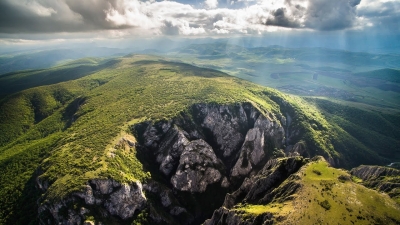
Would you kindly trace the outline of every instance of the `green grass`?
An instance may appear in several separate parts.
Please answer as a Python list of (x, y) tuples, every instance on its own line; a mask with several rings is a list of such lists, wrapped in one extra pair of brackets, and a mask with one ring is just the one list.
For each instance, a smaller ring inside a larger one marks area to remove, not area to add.
[(264, 205), (240, 204), (234, 206), (234, 210), (237, 212), (243, 212), (251, 216), (252, 215), (258, 215), (269, 212), (270, 213), (284, 215), (282, 214), (286, 215), (292, 210), (292, 206), (290, 204), (284, 203), (273, 203), (275, 204)]
[(330, 124), (336, 124), (348, 134), (355, 139), (359, 141), (360, 148), (372, 150), (381, 157), (388, 159), (392, 162), (398, 160), (400, 156), (397, 147), (400, 144), (398, 140), (400, 139), (400, 118), (398, 114), (389, 112), (376, 111), (375, 109), (371, 109), (360, 107), (347, 106), (346, 104), (336, 103), (329, 100), (314, 98), (307, 98), (306, 100), (310, 103), (314, 104), (324, 115), (327, 120)]
[[(232, 210), (244, 220), (248, 219), (267, 212), (273, 214), (274, 224), (397, 224), (400, 220), (400, 206), (392, 199), (386, 195), (367, 188), (352, 181), (347, 171), (333, 168), (324, 160), (316, 160), (310, 162), (304, 166), (293, 176), (280, 185), (277, 189), (281, 188), (288, 182), (294, 182), (298, 183), (302, 186), (289, 200), (275, 199), (270, 203), (266, 205), (238, 204), (234, 206)], [(349, 177), (344, 179), (341, 177)]]
[[(372, 224), (376, 223), (395, 224), (400, 221), (399, 210), (399, 206), (391, 199), (388, 196), (366, 188), (351, 181), (340, 181), (340, 176), (351, 176), (346, 172), (330, 167), (323, 161), (320, 161), (311, 163), (299, 172), (303, 177), (302, 181), (303, 187), (293, 205), (295, 205), (295, 214), (289, 216), (289, 221), (297, 221), (296, 224), (313, 224), (317, 223), (340, 224), (349, 224), (353, 223), (362, 224)], [(313, 171), (320, 171), (320, 176)]]

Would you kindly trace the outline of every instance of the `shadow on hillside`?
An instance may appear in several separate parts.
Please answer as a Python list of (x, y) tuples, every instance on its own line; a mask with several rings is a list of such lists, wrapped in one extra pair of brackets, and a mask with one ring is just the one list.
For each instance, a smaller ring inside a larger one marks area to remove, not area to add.
[(49, 85), (67, 81), (72, 80), (78, 79), (89, 75), (99, 71), (103, 69), (111, 67), (120, 62), (117, 58), (97, 65), (81, 65), (73, 67), (66, 67), (59, 69), (46, 69), (36, 70), (20, 71), (7, 74), (0, 76), (0, 96), (7, 95), (31, 88), (44, 85)]
[(184, 75), (192, 76), (196, 76), (208, 78), (225, 77), (230, 77), (229, 75), (217, 70), (206, 68), (198, 67), (193, 65), (177, 62), (173, 62), (161, 60), (156, 61), (148, 60), (140, 60), (142, 61), (137, 61), (132, 63), (132, 65), (139, 66), (144, 66), (149, 65), (160, 64), (164, 65), (170, 68), (163, 68), (160, 70), (168, 70), (172, 72), (179, 72), (183, 74)]
[(37, 175), (35, 171), (29, 180), (25, 184), (18, 199), (16, 201), (12, 210), (13, 214), (8, 217), (6, 223), (7, 224), (19, 225), (23, 225), (38, 224), (38, 220), (37, 216), (38, 210), (37, 199), (39, 199), (41, 195), (40, 191), (35, 187), (36, 181), (35, 183), (35, 178)]

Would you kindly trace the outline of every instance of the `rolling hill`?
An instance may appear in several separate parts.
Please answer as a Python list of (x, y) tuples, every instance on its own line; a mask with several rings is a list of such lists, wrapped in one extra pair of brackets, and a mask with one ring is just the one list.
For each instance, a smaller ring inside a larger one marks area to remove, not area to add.
[(262, 85), (278, 89), (283, 92), (303, 96), (332, 98), (338, 100), (342, 100), (345, 104), (354, 103), (361, 103), (367, 106), (389, 109), (400, 109), (400, 92), (398, 67), (400, 69), (400, 54), (378, 54), (319, 48), (287, 48), (274, 45), (266, 47), (248, 48), (221, 42), (207, 44), (194, 44), (183, 47), (166, 55), (170, 58), (198, 66), (220, 70), (234, 76)]

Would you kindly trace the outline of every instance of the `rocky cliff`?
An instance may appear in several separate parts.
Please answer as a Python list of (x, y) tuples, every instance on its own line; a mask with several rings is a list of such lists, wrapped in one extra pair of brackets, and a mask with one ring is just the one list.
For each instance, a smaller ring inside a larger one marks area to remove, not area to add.
[[(152, 179), (148, 180), (142, 185), (139, 181), (127, 184), (122, 184), (110, 179), (89, 180), (83, 190), (72, 193), (67, 197), (58, 201), (46, 201), (46, 194), (41, 201), (39, 212), (42, 224), (58, 223), (63, 224), (81, 224), (89, 219), (94, 218), (98, 221), (111, 216), (116, 222), (137, 220), (141, 211), (148, 214), (146, 221), (152, 223), (198, 224), (210, 217), (213, 211), (227, 201), (224, 197), (229, 192), (240, 188), (227, 198), (234, 202), (239, 201), (239, 197), (232, 200), (233, 196), (242, 196), (241, 190), (245, 188), (249, 193), (245, 198), (250, 201), (264, 194), (267, 202), (267, 192), (278, 183), (283, 181), (290, 173), (298, 167), (295, 161), (289, 161), (290, 168), (284, 169), (278, 169), (268, 173), (267, 168), (277, 166), (275, 161), (269, 161), (279, 151), (282, 155), (287, 145), (297, 146), (286, 138), (291, 119), (283, 117), (278, 119), (271, 113), (263, 113), (250, 103), (242, 103), (230, 105), (206, 104), (196, 104), (173, 119), (154, 122), (145, 122), (133, 125), (131, 129), (137, 140), (137, 144), (129, 142), (127, 146), (136, 148), (139, 157), (146, 169), (152, 173)], [(39, 175), (37, 185), (44, 193), (51, 184), (46, 180), (42, 180)], [(265, 176), (269, 179), (249, 180), (261, 170), (259, 176)], [(248, 185), (253, 181), (264, 190), (252, 188)], [(291, 134), (291, 139), (295, 140), (295, 134)]]
[[(177, 199), (180, 206), (187, 213), (194, 223), (200, 223), (210, 216), (213, 210), (223, 204), (225, 194), (229, 191), (239, 187), (245, 178), (258, 172), (277, 150), (284, 148), (286, 142), (285, 137), (285, 130), (280, 121), (272, 116), (267, 116), (249, 103), (232, 105), (198, 104), (192, 106), (188, 111), (169, 121), (161, 121), (154, 123), (145, 122), (131, 127), (138, 140), (137, 149), (152, 166), (148, 169), (154, 174), (159, 173), (160, 177), (154, 181), (163, 186)], [(191, 195), (191, 202), (179, 200), (180, 196)], [(164, 216), (170, 209), (160, 208), (163, 213), (157, 213)], [(173, 220), (178, 223), (176, 216), (172, 218), (162, 218), (163, 221)]]
[(297, 178), (294, 174), (304, 165), (309, 161), (301, 157), (291, 157), (293, 158), (273, 159), (267, 162), (263, 168), (255, 176), (248, 178), (242, 183), (241, 187), (232, 193), (226, 195), (225, 201), (222, 207), (214, 211), (213, 216), (209, 219), (205, 221), (204, 225), (225, 224), (235, 224), (239, 225), (244, 224), (273, 224), (273, 214), (266, 212), (246, 218), (241, 210), (233, 209), (234, 206), (245, 204), (258, 205), (267, 205), (273, 201), (278, 202), (283, 202), (289, 200), (302, 185), (296, 182)]
[(142, 184), (139, 182), (135, 182), (128, 184), (122, 184), (110, 179), (104, 180), (90, 180), (82, 191), (76, 191), (66, 198), (54, 202), (46, 201), (42, 202), (39, 208), (39, 214), (40, 224), (66, 224), (70, 225), (77, 224), (82, 224), (91, 221), (89, 215), (99, 214), (104, 218), (115, 216), (123, 220), (132, 218), (135, 213), (141, 211), (146, 206), (147, 200), (143, 192)]
[[(295, 115), (277, 116), (271, 113), (262, 112), (250, 103), (242, 103), (230, 105), (206, 104), (196, 104), (171, 120), (149, 121), (136, 124), (130, 128), (137, 141), (121, 139), (115, 148), (123, 146), (125, 150), (132, 148), (136, 149), (138, 159), (143, 163), (144, 169), (150, 172), (152, 176), (143, 183), (139, 182), (121, 183), (111, 179), (90, 179), (80, 191), (76, 191), (61, 199), (47, 199), (46, 191), (52, 184), (38, 175), (37, 186), (44, 194), (39, 201), (39, 216), (41, 224), (203, 224), (270, 224), (286, 218), (264, 210), (260, 213), (248, 214), (246, 206), (256, 207), (287, 202), (293, 200), (304, 183), (303, 171), (299, 176), (298, 170), (310, 162), (326, 162), (321, 156), (311, 160), (301, 157), (310, 155), (304, 142), (292, 142), (301, 139), (299, 130), (291, 124)], [(385, 176), (398, 176), (399, 171), (378, 167), (360, 167), (352, 170), (352, 174), (369, 181), (373, 187), (377, 186), (374, 178)], [(398, 184), (385, 182), (378, 189), (395, 193)]]
[(363, 165), (350, 170), (352, 175), (362, 179), (362, 184), (367, 187), (375, 189), (389, 194), (389, 196), (393, 198), (400, 203), (400, 170), (393, 168), (379, 166)]

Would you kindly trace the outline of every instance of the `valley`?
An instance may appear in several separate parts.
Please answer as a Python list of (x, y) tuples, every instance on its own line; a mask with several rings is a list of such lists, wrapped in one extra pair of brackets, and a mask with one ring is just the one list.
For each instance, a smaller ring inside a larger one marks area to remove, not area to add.
[(286, 48), (279, 46), (274, 46), (255, 48), (247, 48), (222, 42), (207, 44), (195, 44), (173, 51), (160, 54), (184, 62), (199, 66), (221, 70), (231, 75), (265, 86), (276, 88), (287, 93), (305, 96), (313, 96), (333, 98), (344, 101), (344, 105), (348, 102), (356, 102), (381, 108), (397, 109), (400, 107), (399, 76), (399, 54), (376, 54), (319, 48)]

